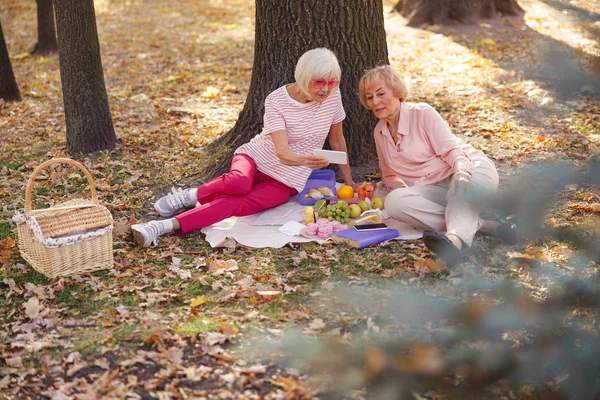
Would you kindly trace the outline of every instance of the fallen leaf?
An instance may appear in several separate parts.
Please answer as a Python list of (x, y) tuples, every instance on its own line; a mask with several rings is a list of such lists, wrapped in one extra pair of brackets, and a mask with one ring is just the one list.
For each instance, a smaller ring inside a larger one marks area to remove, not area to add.
[(423, 259), (420, 259), (414, 262), (414, 267), (418, 272), (423, 273), (431, 273), (443, 271), (448, 269), (447, 265), (443, 260), (439, 258), (435, 261), (431, 258), (427, 258)]
[(436, 375), (442, 373), (444, 368), (444, 360), (440, 351), (434, 346), (427, 344), (417, 344), (411, 351), (410, 355), (404, 356), (400, 356), (396, 358), (395, 366), (400, 372), (417, 373), (422, 373), (430, 375)]
[(113, 224), (113, 236), (122, 236), (131, 232), (131, 226), (132, 224), (129, 219), (122, 219)]
[(206, 295), (204, 294), (200, 296), (199, 296), (194, 299), (191, 300), (190, 305), (192, 307), (197, 307), (204, 304), (208, 302), (208, 299)]
[(93, 365), (103, 369), (108, 370), (110, 367), (110, 365), (107, 359), (103, 358), (95, 359)]
[(227, 321), (217, 326), (217, 331), (222, 333), (229, 338), (233, 338), (238, 333), (239, 329), (233, 325), (228, 321)]
[(1, 249), (3, 250), (0, 250), (0, 264), (3, 264), (8, 265), (10, 260), (12, 256), (12, 252), (13, 251)]
[(256, 365), (254, 366), (248, 367), (245, 371), (245, 372), (255, 374), (263, 374), (267, 371), (265, 366), (261, 365)]
[(313, 331), (320, 331), (324, 329), (326, 325), (322, 319), (318, 318), (316, 318), (310, 323), (308, 328)]
[(219, 89), (212, 86), (208, 86), (201, 95), (202, 97), (207, 98), (214, 98), (219, 95), (220, 91)]
[(508, 252), (507, 255), (509, 258), (516, 259), (533, 260), (537, 259), (533, 255), (524, 253), (514, 252)]
[(296, 392), (299, 390), (301, 386), (299, 382), (292, 377), (284, 377), (280, 376), (276, 379), (276, 383), (279, 385), (288, 392)]
[(388, 362), (387, 357), (385, 353), (381, 348), (377, 347), (368, 347), (364, 354), (364, 361), (362, 369), (366, 376), (367, 377), (374, 377), (384, 370), (387, 366)]
[(202, 343), (208, 346), (212, 346), (225, 343), (228, 339), (229, 338), (225, 335), (221, 333), (217, 332), (207, 332), (202, 335)]
[(8, 374), (3, 377), (5, 378), (0, 379), (0, 389), (4, 389), (8, 388), (8, 386), (10, 382), (10, 374), (9, 376)]
[(26, 315), (32, 320), (36, 320), (39, 316), (40, 312), (42, 308), (37, 297), (32, 297), (24, 304)]
[(22, 358), (19, 356), (14, 356), (12, 357), (8, 357), (4, 359), (5, 362), (8, 367), (13, 368), (19, 368), (23, 366)]
[(281, 294), (281, 292), (276, 290), (266, 290), (262, 291), (258, 291), (255, 293), (268, 299), (270, 299), (275, 298)]
[(231, 259), (226, 261), (222, 260), (212, 260), (209, 265), (209, 272), (214, 275), (219, 275), (223, 274), (227, 272), (231, 272), (239, 269), (237, 261)]

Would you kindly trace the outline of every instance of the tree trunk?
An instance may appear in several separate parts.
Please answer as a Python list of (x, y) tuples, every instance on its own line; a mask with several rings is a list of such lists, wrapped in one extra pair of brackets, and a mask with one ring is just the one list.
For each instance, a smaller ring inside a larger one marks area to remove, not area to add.
[(38, 39), (36, 44), (32, 53), (42, 54), (46, 54), (54, 52), (57, 50), (57, 45), (55, 23), (53, 4), (53, 0), (36, 0), (37, 4)]
[(361, 104), (357, 95), (358, 81), (365, 70), (374, 66), (388, 63), (387, 47), (384, 26), (382, 1), (356, 0), (349, 2), (338, 0), (256, 0), (255, 49), (253, 69), (249, 91), (244, 107), (234, 127), (227, 134), (211, 145), (211, 150), (215, 151), (215, 158), (206, 175), (209, 179), (228, 170), (233, 151), (261, 132), (263, 123), (264, 101), (270, 92), (285, 84), (294, 82), (295, 65), (301, 55), (308, 50), (319, 47), (326, 47), (336, 53), (342, 70), (341, 91), (346, 117), (344, 121), (344, 132), (348, 146), (349, 160), (354, 165), (374, 160), (375, 150), (372, 133), (376, 120)]
[(98, 38), (93, 0), (54, 0), (56, 15), (61, 79), (67, 134), (67, 147), (70, 154), (81, 153), (90, 153), (101, 150), (111, 150), (115, 148), (116, 140), (105, 85)]
[(398, 12), (408, 20), (408, 25), (415, 27), (428, 23), (431, 24), (444, 24), (454, 20), (463, 23), (474, 23), (477, 19), (484, 18), (491, 18), (496, 15), (500, 14), (509, 15), (520, 15), (524, 11), (515, 0), (399, 0), (393, 10)]
[(7, 101), (20, 101), (21, 98), (12, 67), (3, 33), (1, 22), (0, 23), (0, 98)]

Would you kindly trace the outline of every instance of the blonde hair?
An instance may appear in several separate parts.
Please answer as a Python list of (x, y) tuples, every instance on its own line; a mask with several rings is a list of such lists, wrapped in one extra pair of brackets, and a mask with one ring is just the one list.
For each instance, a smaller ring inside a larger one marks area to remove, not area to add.
[(315, 48), (304, 53), (297, 62), (295, 70), (295, 80), (304, 94), (308, 94), (308, 87), (312, 79), (335, 79), (340, 80), (341, 76), (341, 69), (334, 53), (326, 48)]
[(379, 80), (382, 79), (386, 86), (392, 90), (394, 96), (401, 101), (405, 101), (407, 98), (409, 93), (408, 88), (405, 82), (396, 70), (389, 65), (383, 65), (368, 70), (364, 73), (359, 82), (359, 97), (361, 102), (365, 108), (369, 109), (366, 99), (366, 88)]

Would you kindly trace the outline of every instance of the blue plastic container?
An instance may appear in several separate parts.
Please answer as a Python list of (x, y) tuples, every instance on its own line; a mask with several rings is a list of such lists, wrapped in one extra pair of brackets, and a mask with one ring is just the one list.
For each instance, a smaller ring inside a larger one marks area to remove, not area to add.
[(329, 188), (335, 195), (322, 198), (332, 201), (333, 200), (337, 200), (336, 184), (335, 175), (335, 171), (331, 170), (314, 170), (309, 177), (303, 190), (298, 195), (298, 200), (301, 204), (306, 206), (315, 204), (318, 199), (307, 197), (304, 196), (310, 191), (308, 190), (324, 186)]

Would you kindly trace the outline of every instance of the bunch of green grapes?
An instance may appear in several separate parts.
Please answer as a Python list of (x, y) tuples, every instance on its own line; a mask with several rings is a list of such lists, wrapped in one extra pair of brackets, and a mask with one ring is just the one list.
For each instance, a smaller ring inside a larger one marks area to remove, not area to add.
[(327, 204), (324, 216), (330, 221), (336, 220), (343, 224), (347, 224), (350, 219), (350, 210), (348, 205), (345, 201), (341, 200), (333, 204)]

